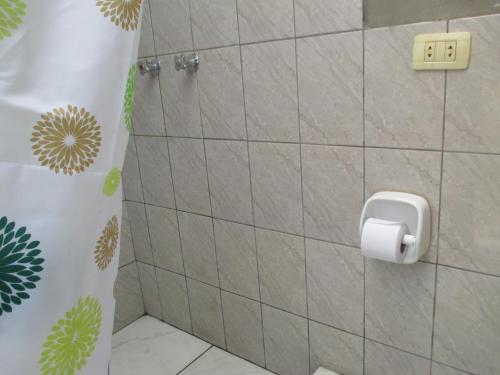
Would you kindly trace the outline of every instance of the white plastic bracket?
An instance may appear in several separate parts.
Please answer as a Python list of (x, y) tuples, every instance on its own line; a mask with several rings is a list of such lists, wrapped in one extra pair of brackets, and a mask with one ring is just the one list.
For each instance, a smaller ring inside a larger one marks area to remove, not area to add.
[(377, 192), (366, 201), (361, 216), (359, 230), (360, 235), (361, 235), (365, 221), (370, 218), (380, 219), (405, 223), (409, 229), (409, 234), (415, 237), (415, 243), (407, 245), (405, 252), (405, 256), (402, 263), (407, 264), (415, 263), (428, 251), (430, 243), (431, 225), (430, 208), (428, 203), (425, 198), (413, 194), (398, 192), (386, 192)]

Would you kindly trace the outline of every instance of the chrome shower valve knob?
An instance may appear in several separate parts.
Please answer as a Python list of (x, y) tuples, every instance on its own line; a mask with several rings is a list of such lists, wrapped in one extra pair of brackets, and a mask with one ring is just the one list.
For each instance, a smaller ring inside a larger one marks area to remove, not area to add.
[(160, 62), (158, 59), (150, 59), (152, 60), (147, 60), (139, 61), (138, 64), (139, 70), (141, 74), (141, 75), (148, 74), (153, 78), (159, 75), (161, 69)]
[(187, 55), (183, 54), (175, 56), (174, 59), (175, 64), (175, 68), (177, 71), (184, 70), (188, 71), (189, 73), (193, 73), (198, 71), (199, 64), (200, 60), (198, 55), (195, 53), (191, 54)]

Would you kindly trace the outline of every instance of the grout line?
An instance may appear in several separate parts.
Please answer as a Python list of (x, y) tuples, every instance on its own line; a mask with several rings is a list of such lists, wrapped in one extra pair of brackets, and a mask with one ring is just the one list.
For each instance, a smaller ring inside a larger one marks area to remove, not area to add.
[[(184, 254), (182, 242), (180, 228), (180, 224), (179, 219), (178, 210), (175, 210), (175, 213), (177, 225), (177, 233), (179, 241), (179, 245), (181, 253), (182, 262), (184, 273), (183, 275), (185, 283), (188, 306), (189, 317), (190, 322), (191, 332), (193, 332), (192, 316), (188, 290), (185, 262)], [(174, 191), (174, 201), (175, 199), (175, 189)]]
[[(152, 38), (153, 43), (154, 55), (152, 56), (144, 56), (147, 57), (158, 57), (157, 52), (156, 44), (155, 31), (153, 25), (153, 19), (151, 11), (151, 7), (149, 1), (146, 1), (145, 4), (147, 4), (148, 8), (150, 24), (151, 24)], [(145, 58), (143, 57), (142, 57), (140, 58)]]
[[(222, 292), (220, 288), (221, 283), (220, 280), (220, 268), (218, 259), (217, 246), (215, 238), (215, 227), (213, 215), (212, 200), (212, 195), (210, 185), (208, 170), (208, 160), (206, 154), (206, 150), (205, 139), (203, 139), (203, 146), (205, 158), (205, 165), (207, 181), (209, 198), (211, 217), (210, 217), (212, 225), (212, 235), (214, 247), (215, 257), (217, 272), (219, 288), (220, 308), (221, 308), (222, 320), (224, 336), (224, 344), (227, 349), (227, 344), (225, 324), (224, 314), (222, 302)], [(200, 110), (201, 112), (201, 105)]]
[(123, 177), (122, 179), (122, 198), (125, 200), (122, 200), (122, 209), (121, 224), (119, 233), (120, 239), (120, 254), (121, 256), (122, 243), (121, 239), (122, 233), (123, 233), (122, 228), (124, 224), (124, 210), (127, 212), (127, 223), (125, 225), (129, 224), (128, 225), (128, 231), (129, 233), (130, 241), (129, 241), (132, 246), (133, 253), (133, 261), (132, 261), (121, 266), (119, 264), (120, 262), (120, 258), (118, 261), (118, 270), (119, 270), (123, 267), (137, 260), (136, 255), (132, 232), (132, 227), (130, 217), (128, 211), (128, 207), (126, 197), (124, 196), (123, 189)]
[[(169, 139), (170, 138), (166, 137), (166, 143), (168, 159), (168, 164), (170, 171), (170, 178), (172, 186), (173, 198), (174, 198), (175, 214), (177, 226), (177, 233), (179, 241), (179, 245), (181, 254), (182, 264), (184, 272), (184, 281), (186, 289), (186, 293), (188, 301), (188, 305), (189, 321), (191, 329), (191, 333), (193, 331), (191, 309), (188, 293), (187, 280), (185, 275), (186, 273), (185, 263), (181, 237), (180, 232), (180, 225), (178, 216), (177, 205), (177, 200), (174, 181), (173, 182), (172, 163), (172, 159), (170, 150)], [(163, 96), (161, 88), (161, 82), (159, 78), (160, 90), (160, 96), (162, 108), (162, 117), (164, 125), (165, 133), (167, 136), (168, 134), (166, 123), (164, 116), (165, 111), (163, 103)], [(158, 282), (158, 289), (160, 295), (160, 286)], [(163, 305), (162, 307), (162, 318), (163, 316)], [(161, 303), (161, 296), (160, 298), (160, 305)]]
[(244, 78), (243, 56), (242, 55), (241, 39), (239, 15), (239, 2), (236, 0), (237, 17), (238, 37), (239, 45), (238, 43), (240, 61), (241, 77), (243, 101), (243, 105), (245, 129), (247, 150), (249, 180), (250, 188), (250, 194), (252, 214), (254, 246), (257, 270), (257, 279), (259, 294), (259, 301), (261, 329), (262, 338), (263, 356), (264, 363), (263, 367), (267, 368), (266, 348), (265, 341), (265, 335), (263, 317), (261, 284), (260, 265), (258, 253), (257, 236), (255, 224), (256, 223), (255, 218), (254, 197), (252, 177), (250, 151), (250, 144), (248, 138), (248, 124), (247, 120), (246, 97)]
[(144, 292), (140, 275), (138, 262), (136, 260), (135, 265), (139, 281), (139, 288), (141, 292), (141, 297), (143, 305), (143, 310), (145, 315), (147, 313), (145, 300), (144, 296)]
[[(383, 342), (369, 337), (363, 336), (358, 334), (333, 325), (303, 316), (283, 309), (261, 301), (261, 304), (268, 307), (294, 316), (299, 318), (308, 320), (308, 321), (328, 327), (345, 333), (354, 336), (364, 339), (364, 341), (370, 341), (398, 351), (413, 355), (414, 356), (428, 360), (431, 360), (431, 358), (426, 356), (408, 351), (396, 346), (389, 344)], [(223, 291), (252, 301), (259, 302), (251, 298), (223, 289), (221, 290)], [(213, 288), (213, 285), (207, 283), (199, 280), (197, 280), (188, 276), (188, 278), (205, 285), (212, 286)], [(201, 338), (204, 342), (207, 339), (204, 339), (191, 332), (187, 332), (192, 335)], [(441, 363), (447, 366), (449, 365), (443, 362), (435, 361), (433, 362)], [(182, 329), (174, 326), (176, 328), (184, 332), (186, 332)], [(164, 322), (173, 326), (173, 325), (167, 321)], [(210, 344), (216, 347), (220, 347), (214, 344)], [(235, 355), (239, 357), (238, 354), (230, 353)], [(228, 349), (220, 348), (226, 351)]]
[[(321, 242), (351, 248), (354, 250), (360, 250), (359, 246), (337, 242), (332, 241), (309, 236), (305, 236), (300, 234), (292, 233), (260, 226), (255, 226), (255, 228), (272, 232), (294, 236), (299, 237), (304, 237), (307, 239)], [(496, 274), (475, 270), (465, 268), (444, 263), (438, 263), (427, 260), (422, 260), (422, 259), (417, 262), (428, 264), (437, 264), (440, 266), (466, 271), (468, 272), (481, 274), (487, 276), (500, 277), (500, 274)], [(137, 201), (131, 200), (124, 201), (139, 204), (143, 204), (155, 207), (162, 208), (170, 210), (175, 210), (179, 212), (194, 215), (206, 217), (211, 217), (211, 216), (188, 211), (181, 210), (163, 206), (155, 205)], [(219, 217), (213, 217), (214, 219), (227, 222), (249, 227), (253, 227), (253, 225)]]
[[(134, 135), (132, 136), (135, 148), (136, 153), (137, 165), (139, 173), (139, 180), (141, 187), (141, 191), (142, 197), (144, 200), (144, 189), (142, 181), (142, 175), (139, 160), (139, 149), (138, 151), (136, 136)], [(149, 245), (150, 245), (151, 256), (154, 262), (151, 246), (150, 236), (149, 229), (149, 224), (147, 220), (147, 214), (146, 209), (144, 203), (142, 206), (146, 220), (146, 226), (147, 228)], [(145, 294), (142, 285), (142, 283), (138, 267), (137, 268), (137, 272), (139, 277), (139, 281), (141, 292), (141, 296), (142, 298), (144, 311), (146, 312), (146, 305), (144, 295)], [(132, 228), (130, 231), (132, 239), (134, 251), (135, 258), (137, 262), (137, 255), (135, 252), (134, 236), (133, 235)], [(129, 215), (130, 227), (132, 226)], [(132, 123), (132, 130), (133, 128), (133, 121)], [(127, 210), (127, 216), (129, 214)]]
[(470, 375), (475, 375), (472, 373), (467, 371), (456, 367), (439, 361), (433, 360), (431, 360), (431, 375), (432, 373), (432, 368), (434, 364), (440, 364), (458, 371), (461, 373), (467, 374)]
[(113, 332), (112, 331), (112, 335), (114, 335), (122, 331), (126, 328), (133, 324), (134, 323), (138, 320), (146, 316), (150, 316), (145, 313), (142, 314), (142, 315), (138, 317), (133, 319), (133, 320), (129, 322), (125, 325), (117, 330)]
[(302, 224), (303, 242), (304, 266), (305, 290), (307, 326), (308, 366), (309, 372), (312, 372), (311, 365), (311, 355), (310, 332), (309, 309), (308, 286), (307, 256), (306, 239), (305, 235), (306, 231), (305, 226), (305, 221), (304, 190), (303, 164), (302, 153), (302, 135), (300, 113), (300, 97), (299, 74), (298, 53), (297, 38), (296, 7), (295, 0), (292, 1), (293, 7), (294, 42), (296, 90), (297, 110), (297, 121), (299, 137), (299, 151), (300, 173), (301, 199)]
[[(353, 29), (327, 32), (323, 33), (310, 34), (304, 35), (280, 38), (257, 40), (259, 41), (233, 43), (214, 46), (213, 47), (197, 48), (194, 47), (194, 39), (193, 42), (193, 49), (187, 49), (181, 50), (171, 51), (167, 53), (158, 54), (157, 57), (168, 56), (185, 53), (193, 52), (194, 48), (198, 51), (208, 51), (216, 49), (227, 48), (241, 46), (248, 46), (269, 43), (275, 42), (288, 41), (296, 39), (298, 40), (310, 38), (348, 33), (362, 31), (362, 28), (355, 28)], [(142, 59), (149, 56), (141, 56)], [(239, 23), (238, 26), (239, 29)]]
[[(366, 200), (366, 132), (365, 99), (366, 95), (365, 88), (365, 32), (363, 29), (361, 33), (362, 39), (362, 75), (363, 81), (362, 94), (363, 132), (363, 184), (362, 188), (363, 200), (363, 205)], [(366, 257), (363, 257), (363, 336), (366, 337)], [(366, 372), (366, 340), (363, 340), (363, 358), (362, 371), (364, 375)], [(363, 16), (365, 13), (363, 11)]]
[(178, 372), (177, 371), (176, 375), (179, 375), (203, 356), (211, 349), (215, 346), (211, 345), (204, 351), (196, 357), (183, 368)]
[(120, 270), (125, 267), (137, 261), (135, 258), (134, 260), (127, 263), (118, 267), (118, 270)]
[[(179, 218), (177, 206), (177, 203), (175, 199), (176, 211), (177, 222), (178, 228), (178, 233), (180, 246), (183, 262), (184, 275), (188, 305), (189, 316), (190, 320), (191, 333), (194, 335), (193, 317), (191, 305), (191, 300), (189, 290), (188, 282), (186, 274), (187, 274), (186, 270), (184, 253), (183, 249), (181, 232), (181, 228)], [(191, 37), (191, 42), (194, 51), (194, 39), (192, 21), (191, 11), (190, 0), (186, 1), (188, 2), (189, 17)], [(174, 184), (172, 169), (172, 164), (171, 159), (169, 153), (169, 158), (171, 170), (171, 174), (172, 182), (173, 189), (175, 189)], [(168, 140), (169, 140), (166, 123), (165, 121), (165, 128), (167, 135), (167, 144), (169, 144)], [(200, 117), (200, 127), (203, 128), (201, 122), (201, 114)], [(165, 117), (165, 111), (163, 107), (163, 113)], [(175, 190), (174, 191), (174, 199), (175, 197)], [(162, 100), (162, 106), (163, 104), (163, 98)]]
[[(399, 347), (388, 344), (385, 343), (371, 338), (365, 337), (364, 336), (364, 341), (369, 341), (395, 350), (401, 352), (429, 361), (431, 361), (430, 357), (426, 357), (420, 354), (418, 354), (402, 349)], [(429, 368), (430, 370), (430, 365)]]
[[(439, 190), (438, 213), (437, 233), (436, 254), (436, 259), (434, 286), (432, 321), (431, 338), (430, 357), (432, 361), (434, 349), (435, 329), (436, 310), (437, 298), (438, 271), (439, 253), (440, 245), (439, 247), (439, 242), (441, 226), (441, 212), (443, 188), (444, 160), (445, 129), (446, 119), (447, 90), (447, 82), (448, 74), (446, 70), (444, 72), (443, 114), (442, 121), (442, 139), (441, 148), (442, 148), (440, 164), (440, 183)], [(449, 21), (446, 21), (446, 32), (449, 32)], [(432, 367), (432, 363), (431, 361), (431, 369)]]
[[(298, 314), (284, 309), (266, 302), (263, 302), (255, 299), (224, 288), (218, 287), (201, 280), (195, 278), (190, 276), (186, 276), (188, 279), (213, 288), (217, 288), (224, 292), (240, 297), (247, 300), (255, 302), (260, 304), (289, 314), (300, 318), (310, 320), (313, 322), (321, 324), (350, 334), (356, 336), (364, 338), (364, 336), (358, 334), (324, 322), (309, 318), (307, 316)], [(164, 269), (165, 268), (157, 267), (160, 269), (174, 274), (181, 275), (176, 272)]]
[[(444, 268), (461, 271), (475, 274), (485, 276), (487, 277), (500, 278), (500, 275), (482, 272), (480, 271), (472, 270), (450, 265), (444, 264), (438, 264), (427, 261), (418, 261), (418, 263), (434, 265), (439, 267)], [(184, 276), (184, 274), (175, 271), (171, 269), (165, 268), (166, 267), (155, 266), (156, 267), (169, 272), (174, 273), (181, 276)], [(138, 262), (154, 266), (154, 265), (146, 262), (142, 260), (137, 260), (126, 264), (129, 265), (135, 262)], [(203, 281), (188, 276), (188, 278), (198, 281), (203, 282)], [(204, 282), (208, 285), (215, 287), (219, 287), (218, 286)], [(253, 299), (250, 297), (243, 296), (246, 298)], [(329, 242), (321, 241), (330, 244), (333, 244)], [(119, 268), (121, 269), (127, 265), (125, 265)], [(306, 237), (307, 240), (312, 238)], [(236, 294), (234, 291), (230, 293)], [(344, 244), (339, 246), (345, 246)], [(226, 291), (225, 289), (222, 290)], [(256, 300), (255, 300), (255, 301), (260, 302)], [(314, 240), (316, 239), (311, 239)]]
[[(293, 233), (265, 227), (254, 225), (233, 220), (215, 216), (213, 216), (213, 219), (219, 220), (244, 226), (251, 227), (255, 227), (256, 229), (260, 229), (277, 233), (289, 235), (297, 237), (304, 237), (312, 240), (338, 245), (355, 249), (359, 250), (359, 246), (337, 242), (332, 241), (309, 236), (305, 236), (302, 234)], [(130, 202), (138, 204), (144, 204), (150, 206), (171, 210), (175, 210), (179, 212), (203, 217), (212, 218), (212, 216), (184, 210), (163, 206), (146, 203), (132, 200), (128, 200), (125, 202)], [(425, 261), (425, 263), (433, 263), (431, 262)]]
[[(208, 169), (208, 160), (206, 150), (206, 146), (201, 105), (200, 93), (198, 77), (198, 73), (194, 73), (193, 75), (196, 81), (196, 89), (200, 123), (202, 137), (203, 149), (205, 161), (205, 169), (207, 182), (207, 186), (209, 198), (210, 212), (210, 216), (212, 227), (212, 234), (214, 249), (217, 272), (219, 293), (219, 300), (222, 318), (222, 324), (224, 340), (224, 347), (227, 348), (227, 344), (225, 323), (223, 307), (222, 300), (222, 291), (220, 287), (221, 284), (220, 279), (220, 270), (217, 251), (217, 247), (215, 239), (215, 228), (213, 215), (212, 198), (212, 194), (210, 185), (210, 181)], [(195, 51), (199, 51), (199, 49), (196, 49), (194, 38), (193, 25), (190, 0), (188, 0), (191, 24), (191, 31), (192, 37), (193, 47)]]
[(135, 136), (144, 137), (152, 137), (188, 139), (194, 139), (199, 140), (203, 139), (207, 140), (228, 141), (232, 141), (236, 142), (247, 141), (250, 143), (267, 143), (284, 144), (299, 145), (322, 146), (337, 147), (356, 148), (379, 149), (388, 150), (411, 151), (436, 152), (443, 152), (446, 154), (462, 154), (483, 155), (500, 156), (500, 152), (470, 151), (448, 149), (450, 150), (444, 150), (440, 148), (435, 149), (431, 148), (418, 148), (395, 146), (386, 146), (354, 144), (318, 143), (314, 142), (304, 142), (284, 141), (272, 140), (244, 139), (228, 138), (206, 137), (178, 136), (171, 136), (147, 134), (134, 134)]
[[(146, 224), (147, 234), (149, 244), (149, 248), (154, 268), (154, 279), (156, 283), (157, 292), (160, 309), (160, 316), (163, 316), (163, 307), (161, 301), (158, 281), (156, 272), (155, 261), (154, 253), (152, 247), (149, 221), (145, 203), (144, 202), (143, 206)], [(143, 179), (139, 158), (139, 149), (137, 146), (137, 137), (134, 133), (134, 142), (136, 150), (136, 154), (139, 174), (141, 186), (141, 190), (143, 199), (145, 200), (144, 188)], [(141, 286), (141, 292), (143, 300), (144, 307), (144, 311), (147, 313), (145, 296), (143, 284), (140, 275), (138, 268), (139, 279)], [(161, 89), (160, 84), (158, 79), (158, 86), (161, 96)], [(160, 101), (163, 109), (163, 103), (160, 95)], [(132, 229), (131, 231), (131, 236), (133, 241)], [(132, 130), (133, 128), (133, 121), (132, 123)], [(134, 253), (135, 251), (135, 245), (134, 247)], [(167, 142), (168, 145), (168, 139)], [(130, 223), (130, 217), (129, 220)]]
[[(147, 210), (145, 204), (144, 207), (145, 215), (146, 219), (146, 223), (148, 234), (151, 253), (153, 261), (154, 275), (154, 279), (156, 283), (157, 294), (160, 307), (160, 316), (163, 317), (163, 307), (162, 300), (160, 296), (160, 290), (156, 269), (157, 269), (156, 264), (151, 238), (149, 220)], [(141, 288), (142, 290), (144, 303), (146, 308), (146, 305), (144, 295), (145, 295), (143, 286)], [(141, 286), (142, 286), (142, 281), (141, 281), (140, 272), (139, 274), (139, 278), (141, 282)]]
[[(337, 245), (350, 248), (358, 251), (360, 250), (359, 246), (337, 242), (332, 241), (309, 236), (272, 229), (260, 226), (254, 226), (251, 224), (244, 223), (218, 217), (213, 217), (213, 219), (241, 225), (245, 226), (277, 233), (289, 235), (299, 237), (304, 237), (307, 239), (321, 242), (329, 244)], [(440, 266), (468, 272), (475, 273), (487, 276), (496, 277), (500, 277), (500, 274), (496, 274), (470, 269), (465, 268), (444, 263), (438, 263), (427, 260), (419, 260), (418, 263), (422, 263)], [(130, 200), (124, 201), (139, 204), (143, 204), (155, 207), (167, 209), (172, 210), (183, 213), (211, 218), (211, 216), (188, 211), (181, 210), (168, 207), (161, 206)]]
[[(168, 158), (168, 163), (170, 171), (170, 177), (174, 199), (174, 207), (177, 225), (177, 234), (179, 239), (179, 243), (181, 254), (182, 264), (184, 272), (184, 276), (183, 274), (186, 289), (186, 293), (188, 298), (188, 305), (189, 319), (191, 328), (191, 332), (193, 331), (191, 309), (188, 293), (187, 280), (185, 275), (186, 273), (185, 263), (181, 237), (180, 232), (180, 226), (177, 207), (177, 201), (175, 185), (174, 183), (172, 169), (172, 160), (169, 141), (168, 132), (164, 116), (165, 110), (163, 102), (164, 101), (161, 86), (161, 80), (159, 76), (160, 92), (160, 96), (162, 108), (162, 117), (164, 125), (167, 150)], [(162, 316), (163, 314), (163, 307), (162, 309)], [(162, 207), (160, 206), (154, 206), (157, 207)], [(158, 284), (158, 289), (160, 289), (159, 286)]]

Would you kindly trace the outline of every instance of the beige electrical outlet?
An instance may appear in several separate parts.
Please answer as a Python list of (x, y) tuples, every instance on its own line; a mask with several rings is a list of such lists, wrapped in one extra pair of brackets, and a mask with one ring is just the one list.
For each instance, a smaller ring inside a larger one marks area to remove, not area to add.
[(470, 32), (457, 32), (455, 33), (446, 33), (420, 34), (415, 37), (413, 53), (413, 68), (416, 70), (454, 70), (465, 69), (469, 66), (471, 39)]

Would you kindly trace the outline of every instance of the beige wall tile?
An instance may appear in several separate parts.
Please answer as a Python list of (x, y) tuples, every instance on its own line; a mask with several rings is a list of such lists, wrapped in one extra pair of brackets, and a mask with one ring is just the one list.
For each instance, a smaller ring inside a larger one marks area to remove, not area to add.
[(329, 0), (295, 0), (295, 11), (297, 34), (299, 36), (356, 29), (362, 28), (362, 0), (339, 0), (335, 1)]
[(500, 221), (500, 192), (499, 188), (500, 174), (500, 155), (480, 155), (445, 153), (444, 158), (443, 183), (442, 194), (439, 263), (482, 272), (500, 275), (500, 233), (497, 226)]
[(493, 277), (445, 267), (439, 266), (438, 270), (433, 358), (438, 361), (446, 363), (458, 368), (478, 374), (492, 375), (500, 373), (500, 359), (498, 355), (498, 349), (500, 345), (500, 326), (498, 316), (500, 309), (500, 278)]
[(211, 140), (205, 142), (212, 209), (214, 217), (235, 221), (248, 224), (253, 224), (252, 203), (248, 154), (247, 143), (242, 141), (227, 141)]
[(259, 229), (257, 229), (257, 248), (259, 269), (261, 298), (262, 302), (307, 317), (306, 285), (304, 240), (300, 237)]
[(159, 82), (158, 78), (153, 78), (148, 75), (140, 75), (137, 71), (135, 92), (132, 115), (133, 130), (135, 135), (151, 135), (162, 136), (166, 135), (163, 114)]
[(245, 43), (285, 38), (294, 36), (294, 11), (293, 0), (276, 0), (272, 1), (264, 0), (238, 0), (239, 27), (241, 43)]
[(363, 55), (362, 32), (354, 32), (301, 39), (297, 40), (298, 72), (301, 142), (349, 145), (363, 145)]
[(120, 246), (119, 267), (129, 264), (135, 260), (135, 254), (134, 250), (129, 217), (128, 216), (127, 206), (125, 202), (122, 202), (122, 213), (120, 235)]
[(365, 374), (368, 375), (425, 375), (429, 374), (430, 368), (430, 361), (421, 357), (418, 357), (413, 355), (375, 342), (365, 339), (366, 354), (365, 355)]
[(175, 204), (168, 148), (167, 139), (163, 137), (150, 137), (136, 136), (136, 142), (141, 178), (148, 182), (143, 185), (144, 199), (145, 203), (159, 205), (174, 208)]
[(263, 305), (262, 309), (264, 329), (264, 336), (266, 359), (266, 367), (270, 370), (280, 374), (295, 375), (309, 375), (308, 356), (308, 333), (307, 320), (303, 318)]
[(310, 369), (311, 373), (317, 370), (319, 366), (342, 374), (363, 375), (363, 338), (311, 321), (309, 321), (310, 349)]
[(150, 11), (149, 2), (150, 1), (146, 0), (143, 4), (142, 20), (141, 27), (139, 47), (138, 56), (141, 57), (151, 56), (155, 54), (152, 26)]
[(302, 149), (304, 201), (304, 215), (306, 236), (349, 245), (358, 246), (360, 241), (358, 232), (359, 218), (363, 204), (363, 152), (361, 148), (303, 145)]
[(117, 278), (115, 282), (115, 290), (114, 294), (116, 301), (114, 324), (114, 332), (128, 325), (140, 317), (144, 314), (144, 307), (138, 271), (136, 262), (135, 262), (123, 267), (119, 270)]
[(229, 222), (221, 220), (214, 220), (214, 230), (220, 281), (221, 288), (237, 294), (245, 296), (256, 300), (260, 300), (256, 247), (255, 240), (254, 228), (249, 226)]
[(293, 39), (275, 42), (242, 46), (243, 70), (248, 136), (249, 140), (280, 141), (299, 141), (296, 67), (295, 46)]
[(364, 332), (364, 259), (359, 249), (314, 240), (306, 239), (307, 277), (308, 305), (309, 318), (362, 336)]
[(192, 332), (186, 281), (185, 277), (159, 268), (156, 268), (160, 299), (162, 308), (162, 318), (168, 323), (188, 332)]
[(153, 264), (153, 258), (150, 241), (148, 230), (148, 224), (144, 204), (133, 202), (126, 202), (130, 222), (132, 238), (135, 252), (136, 259), (144, 263)]
[(227, 350), (261, 366), (265, 365), (264, 353), (261, 310), (260, 303), (234, 294), (222, 291), (222, 302), (227, 345)]
[(500, 59), (500, 49), (497, 44), (500, 39), (500, 15), (450, 21), (450, 32), (457, 31), (471, 31), (472, 43), (470, 66), (466, 71), (448, 71), (447, 82), (445, 140), (445, 149), (459, 151), (500, 152), (500, 95), (500, 71), (497, 64)]
[(226, 348), (221, 299), (219, 289), (200, 282), (189, 279), (187, 280), (189, 301), (190, 305), (192, 319), (193, 333), (197, 336), (219, 347)]
[(184, 270), (182, 254), (180, 243), (179, 231), (176, 211), (171, 209), (146, 205), (146, 212), (148, 220), (151, 243), (155, 267), (159, 267), (179, 273), (184, 275)]
[(198, 49), (215, 47), (229, 45), (238, 43), (238, 28), (237, 21), (236, 0), (190, 0), (191, 17), (194, 41), (195, 48)]
[(479, 1), (459, 0), (409, 0), (405, 1), (395, 0), (365, 0), (364, 15), (365, 27), (376, 27), (412, 23), (424, 21), (448, 19), (492, 13), (498, 13), (498, 4), (497, 0), (483, 0)]
[(444, 71), (414, 71), (411, 64), (414, 38), (416, 34), (423, 33), (446, 32), (446, 22), (435, 22), (367, 30), (365, 32), (365, 138), (367, 146), (383, 146), (405, 148), (442, 149), (442, 138), (444, 103)]
[(153, 28), (156, 46), (156, 51), (158, 55), (193, 49), (191, 30), (189, 4), (189, 0), (171, 0), (167, 1), (161, 0), (149, 0), (151, 12)]
[(426, 357), (430, 357), (431, 351), (435, 272), (435, 265), (420, 262), (412, 265), (400, 265), (366, 258), (365, 281), (366, 294), (365, 299), (365, 337)]
[(242, 139), (246, 139), (246, 132), (241, 64), (239, 47), (229, 47), (198, 52), (201, 63), (197, 74), (199, 86), (201, 112), (203, 131), (205, 138)]
[(219, 286), (219, 282), (212, 221), (212, 218), (182, 212), (178, 212), (180, 235), (186, 273), (187, 277), (188, 276), (212, 285)]
[(123, 194), (126, 200), (130, 200), (138, 202), (143, 202), (144, 200), (140, 173), (139, 168), (135, 138), (136, 137), (130, 136), (128, 141), (126, 154), (122, 171), (122, 176)]
[(158, 319), (162, 318), (161, 306), (159, 297), (158, 288), (158, 284), (156, 278), (155, 270), (154, 266), (140, 262), (137, 262), (139, 277), (141, 283), (141, 287), (145, 310), (145, 313)]
[(160, 85), (162, 96), (164, 115), (166, 130), (168, 136), (201, 138), (203, 134), (201, 123), (198, 92), (196, 74), (191, 74), (184, 71), (175, 71), (174, 55), (168, 55), (159, 57), (161, 66), (160, 79)]
[(451, 367), (440, 364), (436, 362), (432, 362), (432, 364), (431, 375), (467, 375), (468, 373), (459, 370)]
[(300, 169), (300, 145), (269, 143), (250, 143), (250, 159), (255, 225), (266, 228), (299, 234), (303, 234), (302, 213), (302, 199)]
[(169, 138), (168, 143), (170, 150), (172, 173), (177, 208), (181, 210), (207, 215), (211, 214), (210, 198), (209, 193), (204, 144), (202, 140), (194, 139)]

